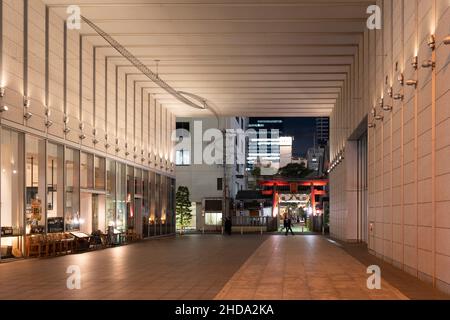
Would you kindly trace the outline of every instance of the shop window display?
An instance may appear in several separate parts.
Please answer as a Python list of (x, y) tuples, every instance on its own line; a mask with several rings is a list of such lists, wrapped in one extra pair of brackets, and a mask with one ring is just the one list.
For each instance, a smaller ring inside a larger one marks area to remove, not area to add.
[(23, 179), (24, 157), (23, 152), (24, 138), (23, 134), (7, 129), (1, 129), (1, 181), (0, 185), (1, 195), (1, 214), (0, 218), (1, 224), (0, 245), (0, 258), (3, 259), (15, 257), (21, 257), (23, 253), (23, 232), (24, 192)]
[(56, 232), (64, 232), (64, 202), (63, 198), (64, 190), (63, 192), (64, 184), (63, 165), (64, 147), (61, 145), (57, 145), (52, 143), (48, 143), (47, 148), (47, 228), (49, 233)]
[(126, 231), (127, 224), (127, 191), (126, 176), (127, 178), (126, 171), (126, 165), (121, 163), (116, 163), (116, 182), (117, 180), (116, 187), (116, 219), (115, 223), (116, 229), (122, 232)]
[(142, 184), (143, 192), (143, 198), (142, 219), (142, 233), (143, 237), (148, 237), (149, 235), (150, 212), (149, 211), (149, 172), (144, 170), (143, 173), (143, 186)]
[(141, 234), (142, 230), (142, 223), (143, 199), (143, 189), (142, 170), (137, 168), (134, 168), (134, 222), (134, 232), (138, 234)]
[(126, 168), (126, 176), (127, 182), (126, 184), (127, 188), (126, 193), (127, 191), (126, 200), (127, 223), (127, 229), (132, 232), (135, 228), (135, 221), (134, 194), (134, 187), (135, 183), (134, 178), (134, 167), (128, 166)]
[(95, 189), (104, 190), (105, 188), (105, 169), (106, 163), (105, 158), (101, 157), (95, 156), (94, 166), (95, 178)]
[(150, 209), (149, 218), (150, 236), (152, 236), (156, 235), (156, 218), (155, 211), (156, 213), (155, 200), (156, 199), (155, 178), (156, 174), (154, 172), (150, 172), (149, 175), (149, 211)]
[(26, 218), (26, 230), (27, 234), (40, 234), (45, 233), (45, 223), (46, 207), (45, 202), (47, 190), (45, 172), (46, 160), (46, 141), (42, 139), (30, 135), (26, 135), (25, 140), (25, 152), (26, 170), (25, 174), (26, 188), (26, 196), (25, 194), (26, 204), (25, 212)]
[(161, 182), (161, 175), (156, 173), (155, 178), (155, 213), (156, 235), (160, 235), (162, 230), (161, 225), (161, 205), (160, 201), (161, 197), (161, 188), (160, 190)]
[(80, 152), (66, 147), (65, 158), (65, 204), (65, 217), (66, 231), (80, 231), (80, 221), (79, 200), (80, 196), (79, 189), (79, 179), (80, 157)]
[(116, 224), (116, 162), (112, 160), (107, 159), (106, 162), (106, 223), (107, 227), (111, 227), (115, 228)]
[(81, 151), (80, 162), (80, 170), (81, 188), (89, 189), (93, 189), (94, 187), (94, 174), (93, 170), (94, 166), (94, 155), (82, 152)]

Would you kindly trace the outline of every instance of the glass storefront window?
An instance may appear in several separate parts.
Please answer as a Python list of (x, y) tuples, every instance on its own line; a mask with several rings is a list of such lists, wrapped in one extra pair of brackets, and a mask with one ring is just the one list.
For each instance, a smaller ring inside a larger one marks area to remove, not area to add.
[(209, 225), (216, 226), (222, 225), (222, 213), (220, 212), (206, 212), (205, 215), (205, 225)]
[(143, 200), (142, 217), (143, 227), (142, 231), (143, 237), (148, 237), (149, 235), (149, 219), (150, 215), (149, 210), (149, 172), (144, 170), (143, 173), (143, 186), (142, 184), (143, 192)]
[(116, 177), (117, 181), (116, 186), (116, 219), (115, 224), (117, 229), (122, 232), (126, 231), (127, 213), (127, 208), (126, 203), (127, 199), (126, 180), (126, 165), (121, 163), (116, 163)]
[(115, 215), (116, 209), (116, 162), (112, 160), (107, 159), (106, 164), (106, 222), (106, 226), (111, 227), (116, 227), (116, 213)]
[(101, 157), (95, 156), (94, 162), (95, 182), (95, 188), (98, 189), (104, 190), (105, 188), (105, 169), (106, 163), (105, 158)]
[(156, 231), (156, 235), (160, 235), (161, 233), (161, 214), (160, 195), (161, 191), (160, 187), (161, 183), (161, 175), (156, 173), (155, 178), (155, 190), (154, 195), (155, 193), (155, 200), (154, 198), (155, 204), (155, 215)]
[(155, 210), (156, 212), (155, 203), (156, 194), (155, 189), (155, 173), (150, 171), (149, 176), (149, 204), (150, 218), (149, 216), (150, 224), (150, 236), (154, 236), (156, 233), (156, 226), (155, 219), (156, 221)]
[(65, 193), (66, 197), (65, 202), (65, 215), (66, 231), (75, 231), (80, 229), (80, 214), (79, 210), (80, 186), (79, 179), (80, 157), (80, 152), (66, 147), (65, 158)]
[(48, 143), (47, 148), (47, 232), (64, 232), (64, 191), (63, 192), (64, 184), (63, 166), (64, 150), (64, 146), (52, 143)]
[(134, 169), (134, 174), (135, 184), (134, 191), (135, 195), (141, 195), (142, 193), (142, 170), (137, 168)]
[(23, 150), (24, 138), (23, 134), (7, 129), (1, 129), (1, 181), (0, 185), (1, 195), (1, 233), (0, 258), (20, 257), (23, 253), (22, 238), (23, 234), (24, 190), (23, 182), (24, 174), (24, 157)]
[(134, 230), (135, 226), (134, 201), (134, 187), (135, 183), (134, 178), (134, 167), (128, 166), (126, 168), (126, 174), (127, 184), (126, 182), (127, 190), (126, 189), (127, 194), (126, 198), (127, 226), (128, 230)]
[(81, 152), (80, 161), (80, 173), (81, 185), (80, 183), (81, 188), (92, 189), (93, 189), (94, 185), (94, 174), (93, 170), (94, 166), (94, 158), (92, 154)]
[(25, 179), (26, 183), (26, 209), (25, 213), (26, 217), (26, 233), (36, 234), (45, 232), (45, 222), (46, 208), (45, 204), (46, 192), (46, 182), (45, 169), (46, 163), (46, 141), (42, 139), (30, 135), (26, 135), (25, 142), (26, 175)]
[(161, 176), (160, 179), (160, 204), (161, 216), (162, 230), (162, 234), (166, 234), (167, 232), (167, 212), (166, 201), (167, 191), (166, 176)]

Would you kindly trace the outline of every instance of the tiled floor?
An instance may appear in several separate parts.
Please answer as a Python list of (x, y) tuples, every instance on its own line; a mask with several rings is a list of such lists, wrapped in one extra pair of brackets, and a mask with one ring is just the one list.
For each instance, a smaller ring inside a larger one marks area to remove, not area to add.
[[(33, 259), (0, 264), (0, 299), (223, 299), (404, 299), (408, 297), (394, 287), (390, 281), (382, 280), (382, 290), (367, 290), (366, 285), (366, 266), (341, 248), (321, 236), (286, 236), (236, 235), (230, 236), (212, 235), (189, 235), (181, 237), (147, 241), (127, 246), (80, 254), (46, 259)], [(67, 290), (66, 281), (69, 276), (66, 271), (69, 265), (78, 265), (81, 270), (81, 290)], [(399, 270), (402, 275), (400, 282), (419, 281)], [(422, 290), (434, 290), (425, 286)], [(397, 288), (403, 285), (397, 281)]]
[[(263, 236), (241, 236), (224, 237), (217, 235), (191, 235), (178, 238), (170, 238), (145, 241), (131, 245), (80, 254), (44, 259), (32, 259), (0, 264), (0, 299), (170, 299), (212, 299), (239, 268), (264, 240)], [(81, 270), (81, 290), (67, 290), (66, 281), (69, 276), (66, 272), (69, 265), (79, 265)]]
[(215, 298), (220, 299), (408, 299), (402, 293), (388, 283), (382, 280), (381, 290), (368, 290), (366, 283), (369, 276), (366, 272), (367, 267), (359, 262), (340, 248), (320, 236), (280, 236), (271, 237), (252, 255)]

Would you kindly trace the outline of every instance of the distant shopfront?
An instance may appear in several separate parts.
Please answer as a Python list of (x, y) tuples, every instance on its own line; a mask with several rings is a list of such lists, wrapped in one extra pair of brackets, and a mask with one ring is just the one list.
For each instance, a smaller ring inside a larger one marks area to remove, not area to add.
[(175, 180), (171, 177), (136, 166), (60, 144), (48, 139), (2, 127), (0, 131), (1, 147), (0, 153), (1, 161), (0, 165), (1, 179), (0, 185), (1, 201), (0, 221), (1, 229), (0, 240), (1, 246), (0, 259), (23, 256), (25, 252), (25, 243), (28, 236), (79, 231), (89, 234), (98, 230), (105, 234), (112, 227), (116, 233), (133, 233), (142, 238), (175, 233), (174, 197)]

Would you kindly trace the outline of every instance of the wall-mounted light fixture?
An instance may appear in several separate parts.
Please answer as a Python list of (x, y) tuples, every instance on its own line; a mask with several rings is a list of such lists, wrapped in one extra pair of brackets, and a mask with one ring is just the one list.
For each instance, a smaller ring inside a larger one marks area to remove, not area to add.
[(418, 68), (418, 56), (414, 56), (411, 61), (412, 68), (413, 67), (416, 71)]
[(394, 100), (402, 100), (404, 99), (404, 95), (402, 94), (395, 94), (393, 97)]
[(388, 95), (388, 96), (392, 98), (393, 94), (393, 90), (392, 86), (390, 86), (387, 91)]
[(375, 128), (376, 126), (376, 124), (372, 122), (373, 123), (369, 123), (368, 125), (368, 128)]
[(65, 128), (64, 128), (63, 132), (66, 134), (70, 133), (71, 129), (67, 127)]
[(69, 122), (69, 117), (66, 115), (64, 115), (63, 118), (63, 122), (66, 124), (70, 123)]
[(373, 118), (378, 121), (383, 121), (384, 120), (384, 116), (382, 115), (377, 115)]
[(1, 113), (5, 112), (9, 110), (8, 106), (4, 105), (0, 107), (0, 113)]
[(118, 147), (116, 147), (115, 150), (116, 152), (120, 152), (120, 148)]
[(125, 152), (125, 156), (129, 156), (130, 153), (127, 151)]
[(5, 95), (6, 89), (4, 87), (0, 87), (0, 96), (2, 99)]
[(435, 49), (436, 43), (435, 36), (436, 35), (432, 34), (428, 37), (427, 43), (428, 47), (433, 50)]
[(79, 125), (79, 129), (82, 130), (84, 129), (84, 123), (80, 122)]
[(435, 68), (435, 62), (431, 60), (424, 60), (422, 63), (422, 67), (425, 68)]
[(381, 98), (379, 102), (379, 107), (384, 111), (392, 111), (393, 107), (388, 105), (385, 105), (384, 103), (384, 99)]
[(24, 96), (23, 101), (23, 105), (25, 108), (29, 108), (31, 104), (31, 101), (28, 97)]
[(45, 112), (44, 110), (45, 116), (49, 117), (51, 114), (51, 109), (47, 107), (46, 109), (45, 107)]
[(400, 73), (397, 77), (397, 79), (399, 83), (399, 84), (403, 86), (404, 84), (404, 77), (403, 73)]
[(82, 141), (83, 140), (86, 138), (86, 135), (84, 134), (80, 134), (79, 137)]
[(415, 80), (409, 79), (411, 80), (407, 80), (406, 83), (407, 86), (414, 86), (414, 88), (417, 88), (418, 81), (416, 80)]
[(94, 145), (98, 144), (99, 141), (98, 140), (94, 138), (92, 142), (93, 142)]
[(450, 45), (450, 35), (449, 35), (445, 37), (443, 41), (444, 44), (446, 45)]
[(27, 120), (28, 120), (34, 115), (30, 112), (26, 112), (24, 115), (24, 119)]
[(105, 143), (105, 145), (104, 145), (107, 150), (110, 146), (110, 144), (109, 143)]
[(45, 121), (45, 125), (48, 129), (51, 125), (52, 127), (53, 121), (49, 120), (48, 120)]

